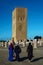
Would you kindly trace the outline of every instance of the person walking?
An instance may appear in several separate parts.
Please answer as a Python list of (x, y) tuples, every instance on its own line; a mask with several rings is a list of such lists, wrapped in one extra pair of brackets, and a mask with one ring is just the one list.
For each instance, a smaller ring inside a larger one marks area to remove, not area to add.
[(27, 48), (27, 50), (29, 62), (31, 62), (31, 60), (33, 56), (33, 47), (30, 42)]

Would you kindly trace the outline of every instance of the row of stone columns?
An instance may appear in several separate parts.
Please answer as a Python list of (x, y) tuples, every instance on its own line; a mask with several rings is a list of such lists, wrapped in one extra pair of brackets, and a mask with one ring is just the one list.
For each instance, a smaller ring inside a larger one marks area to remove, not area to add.
[(36, 39), (33, 40), (34, 48), (37, 48), (38, 46), (39, 43), (39, 46), (42, 46), (42, 41), (40, 40), (36, 41), (38, 40)]
[(6, 49), (7, 46), (7, 42), (3, 43), (4, 42), (0, 42), (0, 46), (5, 47)]
[[(31, 43), (35, 49), (36, 47), (37, 49), (39, 43), (39, 47), (40, 45), (41, 47), (43, 42), (41, 40), (37, 41), (37, 39), (32, 40), (34, 41), (25, 42), (27, 41), (20, 42), (19, 40), (19, 44), (22, 44), (24, 46), (22, 47), (28, 46), (29, 42), (31, 42)], [(4, 45), (6, 49), (8, 43), (6, 41), (5, 43), (1, 42), (1, 46), (3, 47)]]

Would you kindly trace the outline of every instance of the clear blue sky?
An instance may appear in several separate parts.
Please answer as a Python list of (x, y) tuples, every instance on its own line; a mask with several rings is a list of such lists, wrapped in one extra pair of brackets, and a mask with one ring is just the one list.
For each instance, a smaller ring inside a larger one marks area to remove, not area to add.
[(37, 35), (41, 36), (39, 35), (43, 36), (43, 0), (0, 0), (0, 39), (10, 39), (12, 36), (12, 12), (14, 8), (19, 7), (26, 7), (28, 10), (27, 25), (27, 38), (32, 38), (30, 39), (35, 38), (33, 37)]

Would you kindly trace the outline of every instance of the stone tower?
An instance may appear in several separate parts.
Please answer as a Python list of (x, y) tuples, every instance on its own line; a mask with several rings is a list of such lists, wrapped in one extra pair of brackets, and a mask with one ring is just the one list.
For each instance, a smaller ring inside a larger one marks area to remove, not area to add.
[(13, 37), (15, 41), (19, 40), (23, 40), (22, 41), (27, 38), (27, 25), (26, 27), (27, 23), (27, 8), (15, 8), (12, 13), (12, 37)]

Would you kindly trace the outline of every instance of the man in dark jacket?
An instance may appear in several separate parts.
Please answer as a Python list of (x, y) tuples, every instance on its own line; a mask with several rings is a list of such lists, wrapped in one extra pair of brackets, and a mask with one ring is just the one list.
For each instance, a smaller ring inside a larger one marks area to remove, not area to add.
[(16, 55), (16, 59), (18, 62), (20, 58), (19, 55), (21, 53), (21, 49), (19, 45), (19, 41), (18, 43), (15, 47), (14, 51)]
[(31, 44), (30, 42), (27, 48), (28, 56), (28, 60), (29, 58), (30, 62), (33, 56), (33, 46)]

